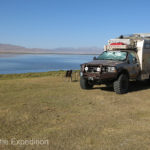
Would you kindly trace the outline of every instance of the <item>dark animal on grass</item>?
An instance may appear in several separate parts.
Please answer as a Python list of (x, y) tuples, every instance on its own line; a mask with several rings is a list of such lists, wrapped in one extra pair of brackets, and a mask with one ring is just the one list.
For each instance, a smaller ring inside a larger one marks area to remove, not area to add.
[(70, 78), (72, 81), (72, 70), (67, 70), (65, 76), (66, 78)]

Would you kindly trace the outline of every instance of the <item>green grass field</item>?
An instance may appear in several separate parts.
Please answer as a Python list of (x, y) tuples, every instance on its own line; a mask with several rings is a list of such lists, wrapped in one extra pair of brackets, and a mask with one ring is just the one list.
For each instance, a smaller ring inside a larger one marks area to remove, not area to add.
[(39, 139), (48, 140), (48, 144), (38, 145), (19, 145), (5, 144), (0, 141), (0, 149), (5, 150), (150, 150), (150, 86), (146, 83), (132, 83), (129, 94), (118, 95), (111, 89), (104, 86), (96, 86), (91, 90), (84, 90), (80, 89), (79, 82), (70, 82), (64, 78), (64, 71), (60, 72), (39, 73), (31, 74), (9, 75), (0, 75), (0, 139), (9, 141), (10, 142), (13, 137), (17, 140), (24, 140)]

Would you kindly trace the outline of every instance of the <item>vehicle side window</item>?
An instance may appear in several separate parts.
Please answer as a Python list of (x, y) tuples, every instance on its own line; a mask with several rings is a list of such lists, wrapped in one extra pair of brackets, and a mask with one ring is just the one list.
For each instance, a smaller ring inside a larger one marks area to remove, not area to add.
[(129, 63), (132, 64), (137, 63), (137, 61), (136, 57), (134, 53), (129, 53), (128, 56)]
[(146, 49), (150, 49), (150, 40), (146, 40), (144, 43), (144, 48)]

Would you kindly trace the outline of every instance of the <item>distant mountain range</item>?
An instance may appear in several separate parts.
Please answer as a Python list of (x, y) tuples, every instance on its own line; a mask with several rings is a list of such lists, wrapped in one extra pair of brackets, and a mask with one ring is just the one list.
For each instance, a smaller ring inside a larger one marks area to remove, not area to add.
[(20, 46), (13, 45), (9, 44), (0, 44), (0, 51), (1, 55), (3, 53), (7, 54), (10, 53), (8, 54), (15, 53), (36, 53), (34, 54), (40, 53), (44, 53), (59, 54), (99, 54), (103, 51), (102, 48), (93, 47), (77, 48), (64, 48), (48, 49), (32, 48), (27, 48)]

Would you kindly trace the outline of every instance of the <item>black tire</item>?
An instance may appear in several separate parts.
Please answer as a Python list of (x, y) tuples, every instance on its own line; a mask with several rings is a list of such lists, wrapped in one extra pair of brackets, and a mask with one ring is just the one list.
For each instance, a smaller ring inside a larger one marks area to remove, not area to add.
[(149, 79), (146, 80), (146, 82), (150, 84), (150, 76)]
[(123, 94), (128, 92), (129, 83), (129, 79), (127, 74), (121, 74), (116, 81), (115, 80), (113, 84), (114, 90), (117, 94)]
[(92, 89), (93, 85), (94, 84), (90, 84), (87, 79), (86, 79), (82, 77), (80, 77), (80, 87), (83, 89)]

